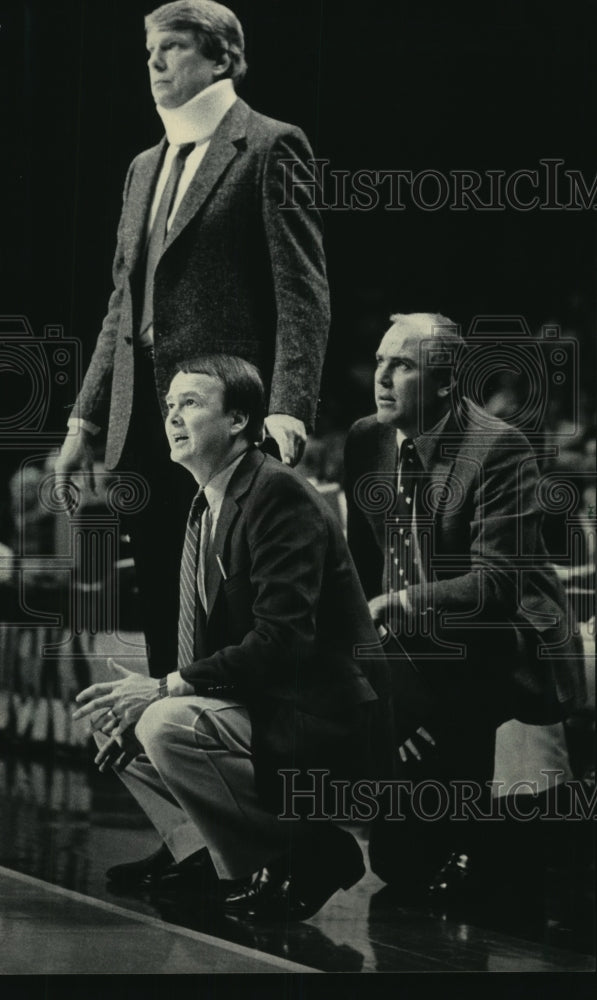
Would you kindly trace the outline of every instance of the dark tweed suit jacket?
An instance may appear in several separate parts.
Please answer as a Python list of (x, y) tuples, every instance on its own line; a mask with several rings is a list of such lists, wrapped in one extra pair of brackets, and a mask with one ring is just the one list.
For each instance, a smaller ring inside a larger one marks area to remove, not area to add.
[[(272, 788), (277, 767), (327, 767), (335, 774), (370, 777), (391, 772), (391, 745), (388, 672), (353, 563), (340, 527), (327, 504), (305, 480), (281, 463), (253, 448), (235, 470), (222, 506), (206, 572), (208, 611), (197, 616), (196, 661), (180, 671), (199, 693), (237, 696), (248, 706), (252, 720), (257, 782), (261, 791)], [(355, 654), (357, 645), (370, 645), (373, 656)], [(215, 558), (219, 556), (226, 578)]]
[[(238, 98), (218, 127), (173, 221), (154, 278), (155, 369), (158, 394), (162, 400), (178, 361), (202, 352), (219, 352), (238, 355), (256, 364), (270, 390), (269, 411), (292, 414), (313, 426), (329, 323), (329, 303), (319, 215), (310, 205), (312, 186), (295, 184), (292, 189), (295, 208), (279, 209), (286, 196), (283, 159), (306, 161), (312, 154), (307, 140), (298, 128), (266, 118)], [(159, 145), (140, 154), (130, 166), (126, 181), (113, 270), (114, 288), (98, 342), (72, 414), (108, 428), (106, 466), (117, 467), (130, 423), (135, 375), (133, 340), (136, 333), (134, 311), (138, 309), (138, 284), (143, 281), (143, 252), (147, 220), (166, 145), (165, 138)]]
[[(573, 633), (571, 616), (562, 587), (548, 559), (541, 534), (541, 515), (535, 495), (539, 472), (530, 444), (520, 432), (465, 400), (458, 412), (452, 413), (440, 436), (421, 436), (416, 442), (423, 469), (417, 519), (428, 536), (427, 585), (406, 588), (416, 618), (423, 612), (433, 616), (437, 636), (456, 645), (463, 639), (469, 649), (466, 663), (448, 660), (424, 666), (444, 698), (468, 706), (500, 700), (504, 714), (532, 722), (548, 722), (564, 716), (584, 701), (585, 689), (581, 642)], [(356, 422), (348, 437), (345, 454), (349, 545), (368, 598), (385, 591), (389, 581), (386, 554), (388, 528), (392, 524), (397, 456), (395, 428), (379, 424), (374, 416)]]

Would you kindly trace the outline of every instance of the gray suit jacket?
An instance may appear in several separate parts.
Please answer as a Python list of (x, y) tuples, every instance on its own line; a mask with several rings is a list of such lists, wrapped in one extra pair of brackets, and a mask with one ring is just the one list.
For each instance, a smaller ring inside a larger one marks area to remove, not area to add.
[[(270, 391), (269, 412), (289, 413), (313, 426), (329, 323), (329, 301), (319, 215), (311, 205), (314, 198), (313, 183), (304, 166), (295, 168), (292, 188), (285, 183), (289, 175), (280, 160), (296, 160), (303, 165), (312, 154), (304, 134), (296, 127), (269, 119), (252, 110), (238, 98), (218, 127), (173, 221), (154, 278), (154, 327), (156, 383), (162, 399), (179, 360), (202, 353), (219, 352), (240, 355), (258, 366)], [(106, 466), (116, 468), (121, 456), (131, 418), (135, 372), (133, 347), (143, 266), (144, 242), (147, 220), (166, 145), (165, 139), (157, 146), (140, 154), (131, 164), (126, 181), (113, 270), (114, 288), (94, 353), (72, 414), (108, 428)], [(279, 208), (291, 192), (294, 208)]]
[[(421, 503), (416, 507), (419, 526), (427, 537), (426, 584), (406, 588), (415, 615), (433, 615), (439, 637), (454, 643), (464, 640), (474, 651), (464, 672), (458, 662), (440, 663), (434, 677), (445, 678), (448, 697), (451, 678), (475, 689), (471, 702), (479, 701), (484, 689), (490, 700), (505, 683), (512, 715), (529, 722), (550, 722), (582, 704), (586, 693), (582, 649), (563, 590), (547, 555), (541, 533), (541, 515), (535, 490), (540, 473), (530, 444), (519, 431), (466, 401), (452, 414), (440, 436), (425, 435), (416, 442), (423, 470), (420, 477)], [(383, 592), (390, 584), (386, 554), (395, 505), (396, 437), (393, 427), (380, 425), (373, 415), (354, 424), (346, 444), (346, 482), (349, 544), (368, 598)], [(503, 655), (512, 635), (513, 625), (519, 646), (516, 655)], [(452, 686), (456, 700), (472, 694)]]

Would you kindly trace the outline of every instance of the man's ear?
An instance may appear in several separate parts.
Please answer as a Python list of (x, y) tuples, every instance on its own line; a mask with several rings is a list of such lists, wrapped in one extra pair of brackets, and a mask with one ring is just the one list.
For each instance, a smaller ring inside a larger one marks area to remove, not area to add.
[(248, 424), (249, 420), (248, 414), (241, 411), (233, 410), (229, 412), (232, 418), (232, 422), (230, 430), (231, 435), (237, 436), (245, 430)]
[(231, 58), (229, 52), (222, 52), (214, 64), (213, 72), (217, 81), (223, 78), (230, 68), (231, 64)]

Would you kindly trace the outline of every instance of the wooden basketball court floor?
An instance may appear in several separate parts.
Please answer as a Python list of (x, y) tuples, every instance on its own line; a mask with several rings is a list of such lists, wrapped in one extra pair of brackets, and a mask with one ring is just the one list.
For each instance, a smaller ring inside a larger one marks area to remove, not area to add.
[[(405, 906), (371, 871), (347, 893), (339, 892), (310, 921), (284, 926), (234, 919), (198, 906), (196, 900), (157, 900), (143, 895), (117, 897), (105, 883), (105, 870), (113, 864), (146, 856), (158, 846), (157, 836), (114, 774), (103, 775), (86, 765), (86, 751), (75, 766), (58, 755), (28, 755), (5, 744), (0, 755), (0, 976), (31, 976), (206, 973), (288, 973), (294, 983), (296, 973), (447, 973), (496, 972), (580, 973), (594, 970), (594, 860), (592, 846), (579, 853), (574, 844), (556, 854), (546, 885), (545, 906), (533, 913), (522, 912), (523, 890), (517, 900), (504, 893), (500, 906), (491, 901), (475, 911), (439, 913), (425, 905)], [(367, 858), (366, 832), (354, 831)]]
[[(93, 895), (84, 894), (8, 868), (0, 868), (0, 974), (10, 976), (155, 974), (365, 972), (401, 973), (450, 972), (589, 972), (596, 968), (592, 955), (554, 946), (546, 939), (534, 941), (466, 919), (434, 914), (424, 909), (398, 906), (375, 876), (368, 872), (364, 879), (347, 893), (339, 892), (320, 913), (307, 922), (284, 926), (253, 923), (202, 912), (191, 904), (156, 904), (145, 897), (117, 899), (92, 876)], [(87, 842), (101, 866), (118, 855), (137, 857), (154, 846), (154, 834), (148, 830), (100, 831)], [(106, 851), (108, 833), (113, 847)]]

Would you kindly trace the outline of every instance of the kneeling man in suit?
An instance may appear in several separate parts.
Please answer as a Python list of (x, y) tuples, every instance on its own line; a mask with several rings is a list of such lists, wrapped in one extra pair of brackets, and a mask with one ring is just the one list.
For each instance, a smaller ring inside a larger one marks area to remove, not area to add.
[(369, 734), (380, 748), (384, 703), (362, 670), (367, 664), (382, 672), (384, 659), (356, 660), (355, 645), (376, 646), (377, 638), (363, 593), (341, 531), (326, 504), (303, 478), (255, 447), (262, 434), (265, 392), (256, 368), (235, 356), (211, 355), (182, 365), (171, 383), (167, 398), (166, 429), (173, 459), (191, 472), (200, 486), (189, 515), (181, 568), (178, 667), (159, 680), (140, 676), (115, 665), (119, 679), (94, 685), (79, 694), (79, 717), (88, 716), (100, 747), (97, 764), (116, 763), (122, 778), (158, 830), (165, 845), (151, 858), (111, 868), (108, 878), (122, 887), (199, 872), (233, 883), (224, 888), (227, 909), (301, 919), (314, 913), (337, 888), (349, 888), (365, 873), (361, 853), (355, 838), (329, 823), (309, 823), (278, 820), (284, 806), (277, 769), (328, 768), (333, 775), (372, 776), (367, 762), (376, 758)]
[(438, 314), (395, 315), (376, 352), (375, 414), (358, 421), (348, 434), (345, 462), (349, 544), (374, 618), (381, 622), (391, 663), (399, 773), (416, 788), (405, 811), (409, 822), (375, 822), (370, 837), (371, 868), (386, 881), (418, 891), (426, 885), (436, 898), (458, 897), (465, 884), (478, 886), (484, 843), (482, 819), (490, 813), (496, 727), (514, 717), (533, 724), (548, 724), (563, 718), (583, 702), (585, 689), (581, 646), (567, 601), (543, 544), (537, 486), (540, 477), (535, 453), (521, 431), (486, 412), (463, 394), (459, 373), (468, 349), (454, 322)]

